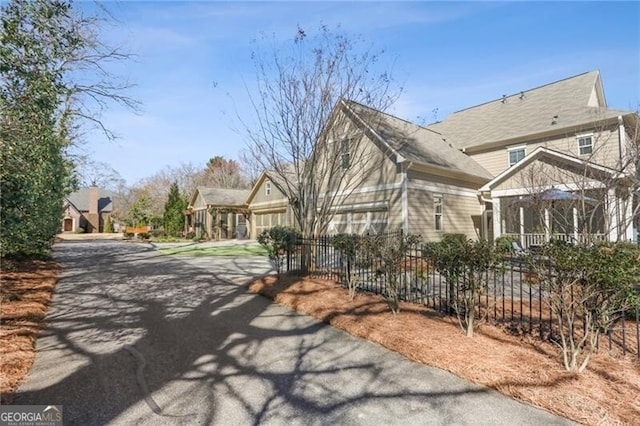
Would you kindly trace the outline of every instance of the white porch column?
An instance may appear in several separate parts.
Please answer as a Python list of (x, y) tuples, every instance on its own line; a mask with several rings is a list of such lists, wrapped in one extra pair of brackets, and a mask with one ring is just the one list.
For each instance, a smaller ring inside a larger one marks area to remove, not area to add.
[(633, 222), (633, 195), (629, 193), (629, 197), (623, 201), (624, 210), (622, 219), (623, 223), (622, 232), (622, 239), (629, 241), (635, 241), (634, 229)]
[(501, 236), (502, 232), (501, 221), (501, 205), (500, 198), (494, 198), (493, 207), (493, 215), (492, 219), (493, 221), (493, 232), (494, 240)]
[(481, 200), (481, 210), (481, 234), (483, 238), (484, 239), (488, 240), (488, 226), (487, 219), (486, 214), (487, 216), (486, 202)]
[(550, 213), (548, 208), (545, 208), (544, 211), (545, 234), (545, 238), (546, 242), (549, 242), (551, 238), (551, 230)]
[(618, 215), (617, 200), (615, 192), (615, 189), (609, 189), (607, 193), (606, 202), (607, 200), (607, 221), (606, 221), (608, 228), (607, 230), (609, 239), (611, 241), (618, 241)]
[(524, 244), (524, 235), (525, 231), (524, 226), (524, 207), (520, 207), (519, 210), (519, 224), (520, 240), (521, 244)]
[(573, 207), (573, 233), (574, 243), (577, 243), (579, 235), (578, 234), (578, 211), (576, 207)]

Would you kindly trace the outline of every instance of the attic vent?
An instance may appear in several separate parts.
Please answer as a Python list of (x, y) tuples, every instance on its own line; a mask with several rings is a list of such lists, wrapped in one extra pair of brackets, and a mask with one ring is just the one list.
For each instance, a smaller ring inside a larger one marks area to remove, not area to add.
[(556, 125), (557, 123), (557, 121), (559, 117), (558, 115), (554, 115), (551, 122), (551, 125)]
[(503, 93), (501, 102), (504, 104), (507, 102), (507, 98), (505, 94), (504, 95)]

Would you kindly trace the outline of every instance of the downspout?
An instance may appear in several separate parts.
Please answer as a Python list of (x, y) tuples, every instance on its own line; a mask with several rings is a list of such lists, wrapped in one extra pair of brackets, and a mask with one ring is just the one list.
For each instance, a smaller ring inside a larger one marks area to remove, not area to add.
[[(488, 222), (486, 216), (486, 211), (487, 211), (485, 203), (489, 203), (493, 204), (493, 199), (488, 199), (483, 196), (482, 192), (479, 191), (479, 198), (483, 204), (482, 204), (481, 208), (482, 228), (482, 233), (484, 238), (487, 238), (488, 232)], [(492, 213), (493, 215), (493, 210)]]
[(402, 169), (401, 173), (402, 175), (401, 192), (402, 214), (402, 228), (404, 233), (407, 234), (409, 231), (409, 221), (408, 194), (408, 184), (407, 169), (412, 166), (412, 162), (408, 162), (401, 157), (399, 158)]
[(620, 165), (623, 166), (623, 161), (626, 157), (626, 140), (623, 140), (625, 134), (625, 130), (624, 123), (622, 116), (618, 116), (618, 137), (619, 151), (619, 155)]

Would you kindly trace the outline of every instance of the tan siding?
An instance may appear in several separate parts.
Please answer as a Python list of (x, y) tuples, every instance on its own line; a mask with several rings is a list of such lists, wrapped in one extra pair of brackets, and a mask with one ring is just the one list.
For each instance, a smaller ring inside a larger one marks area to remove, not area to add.
[[(490, 173), (495, 176), (499, 174), (503, 171), (508, 168), (508, 156), (506, 148), (500, 148), (498, 149), (480, 153), (469, 155)], [(526, 147), (526, 152), (527, 154), (531, 152), (531, 147)]]
[(420, 184), (432, 186), (439, 186), (453, 190), (460, 190), (474, 192), (478, 190), (483, 184), (475, 183), (454, 178), (441, 176), (409, 169), (407, 176), (410, 182), (420, 185)]
[[(279, 190), (277, 186), (267, 179), (265, 179), (260, 186), (256, 192), (255, 197), (251, 200), (251, 204), (262, 203), (272, 201), (276, 201), (288, 198)], [(270, 195), (266, 195), (266, 186), (267, 182), (271, 182), (271, 191)]]
[[(475, 240), (479, 231), (481, 210), (478, 200), (471, 197), (409, 189), (409, 232), (422, 235), (425, 241), (439, 241), (444, 233), (462, 233)], [(443, 231), (435, 231), (434, 210), (434, 195), (441, 195), (443, 204)]]
[(531, 189), (531, 191), (536, 191), (540, 188), (548, 188), (553, 185), (560, 186), (564, 184), (575, 185), (579, 188), (591, 183), (592, 181), (581, 174), (539, 161), (534, 161), (495, 187), (493, 190), (526, 189)]
[(196, 210), (197, 209), (205, 208), (206, 206), (204, 201), (199, 191), (198, 192), (193, 206)]
[[(332, 192), (392, 183), (398, 179), (397, 166), (380, 148), (377, 144), (364, 134), (358, 133), (357, 137), (353, 140), (350, 146), (350, 164), (342, 179), (343, 173), (340, 162), (318, 160), (319, 175), (323, 180), (321, 184), (321, 192)], [(323, 154), (340, 160), (342, 154), (340, 150), (342, 139), (336, 139)]]
[[(615, 168), (619, 159), (618, 132), (617, 126), (606, 129), (598, 129), (598, 132), (591, 129), (587, 129), (569, 134), (548, 138), (527, 141), (486, 151), (470, 154), (471, 157), (491, 173), (495, 176), (508, 168), (508, 147), (525, 146), (526, 154), (528, 155), (540, 146), (552, 149), (603, 165), (610, 167)], [(577, 135), (593, 133), (593, 154), (580, 156), (578, 153), (578, 144)]]
[(360, 159), (360, 164), (354, 166), (349, 178), (358, 183), (359, 187), (378, 185), (396, 182), (399, 176), (396, 164), (386, 155), (367, 137), (363, 137), (363, 139), (358, 146), (359, 149), (355, 157)]
[(391, 231), (395, 231), (399, 230), (403, 228), (402, 207), (402, 193), (400, 189), (391, 193), (389, 200), (390, 200), (389, 219), (388, 229)]

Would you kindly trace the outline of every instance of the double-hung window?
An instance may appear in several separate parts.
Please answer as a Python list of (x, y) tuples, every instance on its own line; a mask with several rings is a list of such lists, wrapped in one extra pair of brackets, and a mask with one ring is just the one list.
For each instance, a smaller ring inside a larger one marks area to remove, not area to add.
[(272, 186), (271, 182), (267, 181), (265, 184), (265, 195), (268, 196), (271, 194)]
[(345, 139), (341, 141), (341, 164), (343, 169), (346, 170), (350, 167), (351, 159), (351, 139)]
[(580, 135), (577, 137), (578, 147), (578, 151), (579, 155), (587, 155), (592, 154), (593, 150), (593, 137), (592, 133), (587, 135)]
[(437, 195), (433, 197), (434, 207), (434, 229), (437, 231), (443, 231), (443, 199), (441, 195)]
[(520, 161), (525, 157), (526, 153), (524, 145), (519, 147), (515, 147), (509, 148), (507, 149), (508, 153), (508, 159), (509, 167), (513, 166), (515, 164)]

